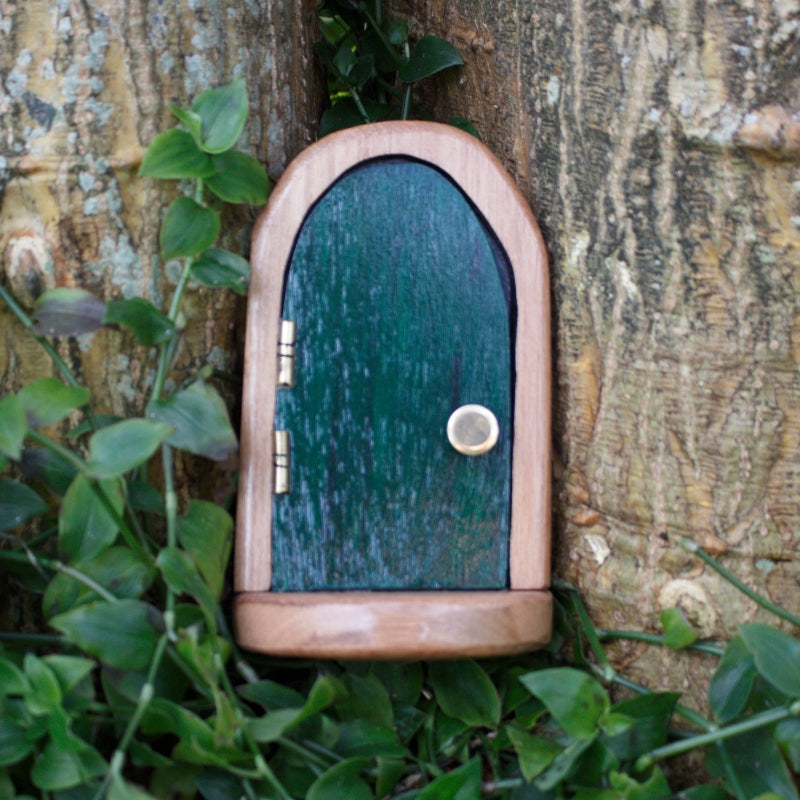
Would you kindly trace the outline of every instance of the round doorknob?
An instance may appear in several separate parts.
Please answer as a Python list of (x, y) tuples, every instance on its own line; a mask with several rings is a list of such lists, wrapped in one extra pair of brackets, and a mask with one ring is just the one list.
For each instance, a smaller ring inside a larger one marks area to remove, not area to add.
[(499, 426), (495, 415), (486, 407), (476, 404), (469, 404), (460, 407), (451, 414), (447, 424), (447, 437), (452, 446), (460, 453), (471, 456), (481, 455), (487, 452), (496, 444), (499, 434)]

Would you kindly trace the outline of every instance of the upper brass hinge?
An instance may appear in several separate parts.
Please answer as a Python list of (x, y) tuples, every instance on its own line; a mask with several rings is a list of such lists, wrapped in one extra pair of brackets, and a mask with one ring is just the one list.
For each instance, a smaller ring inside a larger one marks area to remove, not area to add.
[(292, 388), (295, 383), (295, 361), (297, 326), (295, 321), (287, 320), (281, 320), (277, 347), (278, 363), (277, 386), (281, 388)]

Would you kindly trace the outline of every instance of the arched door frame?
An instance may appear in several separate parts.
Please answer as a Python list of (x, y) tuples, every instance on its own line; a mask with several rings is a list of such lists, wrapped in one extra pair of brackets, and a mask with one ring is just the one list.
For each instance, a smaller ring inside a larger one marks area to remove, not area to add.
[[(549, 604), (550, 550), (550, 418), (551, 388), (549, 286), (546, 251), (536, 222), (523, 196), (497, 159), (476, 138), (451, 126), (425, 122), (385, 122), (361, 126), (330, 135), (301, 153), (285, 172), (255, 228), (251, 253), (252, 271), (248, 302), (242, 418), (240, 483), (235, 564), (238, 627), (245, 644), (250, 630), (251, 646), (261, 649), (255, 627), (261, 626), (264, 603), (281, 605), (321, 602), (324, 595), (337, 595), (347, 607), (367, 593), (371, 605), (385, 603), (388, 616), (397, 613), (402, 597), (444, 603), (452, 593), (469, 603), (479, 601), (482, 595), (492, 608), (503, 601), (515, 610), (527, 594), (540, 593), (545, 599), (530, 598), (530, 602)], [(426, 163), (447, 175), (469, 198), (503, 247), (513, 270), (517, 309), (509, 569), (510, 591), (451, 592), (327, 593), (292, 594), (269, 592), (271, 580), (272, 482), (272, 434), (276, 400), (277, 348), (284, 280), (298, 232), (312, 207), (341, 176), (361, 163), (383, 157), (407, 157)], [(306, 650), (302, 654), (328, 654), (328, 650)], [(470, 654), (499, 652), (491, 647)], [(531, 623), (524, 613), (515, 622)], [(445, 648), (441, 655), (464, 652)]]

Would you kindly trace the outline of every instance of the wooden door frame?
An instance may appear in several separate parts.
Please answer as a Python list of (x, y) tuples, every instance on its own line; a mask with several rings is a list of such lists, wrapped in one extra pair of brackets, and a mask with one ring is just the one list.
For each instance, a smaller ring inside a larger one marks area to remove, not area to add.
[[(388, 122), (366, 125), (331, 134), (302, 152), (287, 169), (255, 226), (251, 252), (252, 270), (248, 301), (242, 417), (240, 475), (235, 562), (235, 588), (239, 595), (236, 621), (240, 632), (258, 624), (255, 609), (267, 602), (293, 608), (334, 596), (368, 594), (371, 602), (393, 603), (391, 613), (396, 615), (398, 596), (425, 598), (443, 603), (449, 595), (483, 595), (546, 594), (550, 576), (551, 344), (547, 256), (539, 228), (522, 194), (494, 155), (474, 137), (451, 126), (425, 122)], [(429, 165), (448, 176), (472, 202), (506, 253), (514, 278), (517, 312), (511, 499), (509, 567), (510, 591), (466, 592), (318, 593), (269, 593), (271, 583), (272, 481), (272, 434), (276, 401), (277, 347), (284, 281), (298, 233), (313, 206), (341, 176), (363, 162), (388, 157), (410, 158)], [(516, 607), (524, 597), (505, 601)], [(515, 620), (530, 624), (529, 614)], [(352, 598), (344, 598), (346, 607), (352, 606)]]

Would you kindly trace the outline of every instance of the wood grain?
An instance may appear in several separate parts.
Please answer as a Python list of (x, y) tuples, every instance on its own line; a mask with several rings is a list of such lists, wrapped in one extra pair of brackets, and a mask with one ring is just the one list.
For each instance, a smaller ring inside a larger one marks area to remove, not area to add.
[(512, 589), (536, 589), (548, 586), (550, 566), (550, 362), (548, 277), (545, 252), (536, 222), (516, 186), (489, 151), (474, 138), (454, 128), (433, 123), (380, 123), (331, 135), (302, 153), (289, 167), (256, 226), (251, 257), (253, 269), (248, 310), (242, 436), (242, 483), (239, 498), (235, 577), (237, 591), (268, 591), (271, 583), (271, 434), (275, 410), (276, 346), (285, 271), (299, 229), (309, 209), (342, 174), (363, 161), (384, 156), (406, 156), (437, 166), (468, 194), (506, 252), (513, 269), (517, 296), (515, 420), (512, 480), (510, 583)]
[(413, 659), (423, 654), (427, 658), (482, 657), (528, 651), (540, 647), (551, 639), (552, 597), (547, 591), (497, 592), (493, 591), (437, 592), (243, 593), (236, 598), (236, 639), (245, 647), (278, 655), (321, 658), (362, 658)]

